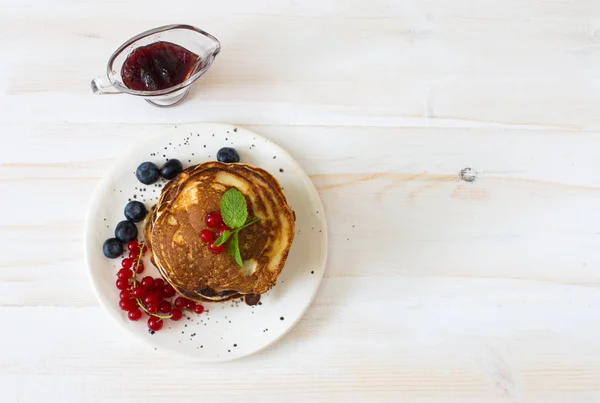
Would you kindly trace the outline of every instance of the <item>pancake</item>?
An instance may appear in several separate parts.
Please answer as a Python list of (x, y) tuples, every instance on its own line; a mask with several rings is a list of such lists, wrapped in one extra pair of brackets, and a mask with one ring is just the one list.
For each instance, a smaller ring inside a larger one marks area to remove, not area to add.
[[(256, 300), (255, 296), (265, 293), (275, 284), (278, 276), (285, 264), (295, 233), (294, 214), (287, 201), (279, 183), (271, 174), (257, 167), (241, 164), (225, 164), (217, 162), (207, 162), (186, 169), (166, 185), (145, 224), (145, 240), (150, 249), (152, 261), (165, 279), (180, 293), (195, 301), (222, 301), (242, 296), (250, 296), (248, 300)], [(244, 267), (240, 267), (227, 251), (217, 255), (212, 253), (199, 237), (200, 231), (207, 228), (204, 219), (208, 212), (219, 210), (221, 197), (230, 188), (237, 188), (246, 198), (249, 218), (259, 217), (260, 221), (239, 231), (239, 245)]]

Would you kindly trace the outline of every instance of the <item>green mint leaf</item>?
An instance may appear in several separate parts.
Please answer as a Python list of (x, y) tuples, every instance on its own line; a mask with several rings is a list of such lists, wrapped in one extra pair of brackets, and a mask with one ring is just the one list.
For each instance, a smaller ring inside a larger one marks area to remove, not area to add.
[(240, 267), (244, 268), (239, 247), (239, 243), (238, 234), (236, 231), (231, 238), (230, 242), (228, 244), (228, 250), (229, 254), (233, 257)]
[(232, 232), (228, 230), (224, 230), (226, 231), (223, 231), (222, 235), (214, 241), (214, 246), (220, 246), (226, 243), (229, 239), (232, 233)]
[(220, 203), (221, 215), (225, 224), (231, 228), (234, 229), (241, 227), (245, 224), (248, 217), (248, 213), (245, 196), (240, 191), (234, 188), (231, 188), (224, 193)]

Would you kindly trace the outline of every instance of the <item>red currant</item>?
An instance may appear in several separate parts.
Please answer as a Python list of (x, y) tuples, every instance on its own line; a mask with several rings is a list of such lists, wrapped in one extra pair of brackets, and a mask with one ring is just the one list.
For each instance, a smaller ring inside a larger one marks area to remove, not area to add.
[(186, 308), (190, 310), (194, 310), (196, 305), (194, 301), (187, 301), (186, 306)]
[(145, 304), (158, 303), (158, 299), (156, 294), (152, 293), (150, 293), (145, 296), (143, 300)]
[(122, 290), (120, 293), (120, 300), (128, 300), (132, 298), (132, 295), (130, 291), (126, 289), (127, 290)]
[(210, 242), (208, 246), (209, 250), (214, 254), (220, 254), (224, 251), (225, 245), (223, 244), (219, 246), (215, 246), (213, 242)]
[(177, 308), (176, 308), (171, 311), (171, 318), (173, 321), (177, 321), (181, 319), (183, 315), (181, 310)]
[(131, 308), (132, 307), (131, 300), (120, 300), (119, 302), (119, 306), (121, 310), (125, 311), (129, 311)]
[(186, 307), (188, 301), (186, 298), (182, 297), (178, 297), (177, 299), (176, 297), (174, 304), (176, 308), (181, 309)]
[(139, 256), (140, 251), (140, 247), (137, 241), (133, 240), (129, 242), (128, 241), (127, 247), (130, 252), (133, 252), (138, 254)]
[(171, 312), (171, 305), (168, 301), (164, 301), (164, 300), (160, 302), (159, 306), (159, 310), (162, 314), (163, 313), (167, 314)]
[(133, 274), (132, 270), (128, 269), (120, 269), (117, 273), (118, 278), (120, 279), (124, 279), (126, 280), (132, 277), (133, 275)]
[(159, 308), (158, 304), (154, 302), (152, 302), (148, 304), (146, 308), (149, 313), (154, 314), (158, 312)]
[(140, 247), (140, 254), (144, 255), (145, 253), (148, 249), (148, 247), (144, 244), (143, 243)]
[(165, 296), (163, 288), (159, 288), (154, 290), (154, 294), (156, 295), (157, 301), (159, 301), (163, 300)]
[(205, 222), (207, 226), (211, 228), (215, 228), (219, 226), (222, 222), (222, 217), (220, 213), (216, 211), (215, 211), (208, 213), (205, 218)]
[(175, 295), (175, 291), (173, 287), (169, 284), (167, 284), (166, 286), (165, 284), (164, 290), (165, 298), (170, 298), (174, 296)]
[(139, 252), (133, 252), (131, 250), (128, 256), (130, 258), (135, 261), (137, 261), (139, 257)]
[(132, 267), (134, 262), (133, 259), (129, 258), (124, 258), (122, 261), (122, 268), (129, 269)]
[(142, 313), (140, 309), (136, 308), (129, 310), (128, 314), (128, 318), (132, 321), (136, 321), (140, 319), (142, 317)]
[(135, 298), (139, 298), (141, 299), (145, 298), (146, 294), (146, 290), (142, 287), (138, 285), (137, 287), (133, 289), (132, 294)]
[(140, 260), (139, 264), (136, 269), (136, 273), (140, 273), (139, 274), (143, 273), (145, 268), (143, 262), (141, 261)]
[(216, 236), (219, 237), (222, 235), (225, 230), (231, 231), (231, 228), (227, 226), (224, 224), (223, 224), (217, 229), (216, 234)]
[(155, 279), (154, 280), (154, 288), (157, 289), (163, 289), (165, 285), (165, 283), (163, 279), (161, 278), (157, 278)]
[(144, 276), (141, 283), (144, 288), (149, 289), (147, 288), (152, 288), (154, 285), (154, 279), (150, 276), (146, 276), (145, 278)]
[(148, 327), (150, 330), (155, 332), (158, 331), (163, 327), (163, 323), (162, 319), (155, 316), (151, 316), (148, 320)]
[(199, 304), (197, 304), (194, 308), (194, 312), (197, 314), (202, 314), (204, 312), (204, 308), (203, 305)]
[(128, 288), (128, 280), (126, 279), (117, 279), (116, 284), (117, 289), (122, 290), (124, 290)]
[(206, 243), (211, 242), (215, 239), (215, 234), (211, 231), (207, 229), (205, 229), (201, 231), (200, 236), (201, 241)]

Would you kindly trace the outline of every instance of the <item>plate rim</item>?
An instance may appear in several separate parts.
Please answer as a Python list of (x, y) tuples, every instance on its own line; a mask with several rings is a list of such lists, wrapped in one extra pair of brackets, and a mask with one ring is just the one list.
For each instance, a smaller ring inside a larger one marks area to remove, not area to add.
[[(102, 297), (93, 275), (91, 257), (92, 259), (92, 248), (99, 246), (93, 244), (90, 233), (95, 212), (100, 204), (101, 195), (107, 191), (113, 172), (123, 169), (128, 156), (134, 153), (136, 149), (135, 144), (127, 148), (126, 152), (121, 153), (104, 172), (102, 177), (96, 186), (87, 205), (86, 216), (83, 229), (84, 235), (83, 249), (87, 275), (96, 298), (104, 312), (125, 333), (135, 340), (143, 342), (147, 347), (166, 355), (179, 357), (185, 360), (202, 363), (220, 363), (243, 359), (261, 352), (272, 346), (286, 336), (297, 324), (311, 306), (322, 284), (329, 257), (328, 220), (321, 197), (314, 183), (304, 169), (290, 153), (276, 142), (241, 125), (236, 125), (214, 122), (195, 122), (190, 123), (163, 125), (176, 128), (198, 126), (217, 127), (224, 130), (240, 128), (269, 143), (287, 156), (291, 165), (304, 175), (305, 179), (311, 186), (316, 198), (317, 205), (321, 213), (322, 229), (322, 239), (324, 250), (322, 260), (322, 269), (318, 283), (304, 308), (294, 321), (279, 335), (264, 345), (257, 349), (242, 355), (231, 357), (206, 358), (185, 353), (168, 347), (156, 349), (157, 345), (133, 331), (114, 315)], [(149, 137), (150, 143), (168, 135), (163, 132), (159, 132)]]

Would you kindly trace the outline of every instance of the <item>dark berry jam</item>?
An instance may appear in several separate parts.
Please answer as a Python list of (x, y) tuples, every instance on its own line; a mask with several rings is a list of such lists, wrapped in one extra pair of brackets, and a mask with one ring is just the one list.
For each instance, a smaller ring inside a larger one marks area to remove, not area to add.
[(123, 64), (121, 73), (124, 85), (132, 90), (145, 91), (155, 91), (169, 88), (184, 82), (193, 73), (199, 58), (197, 55), (178, 45), (168, 42), (161, 41), (135, 49), (127, 58)]

